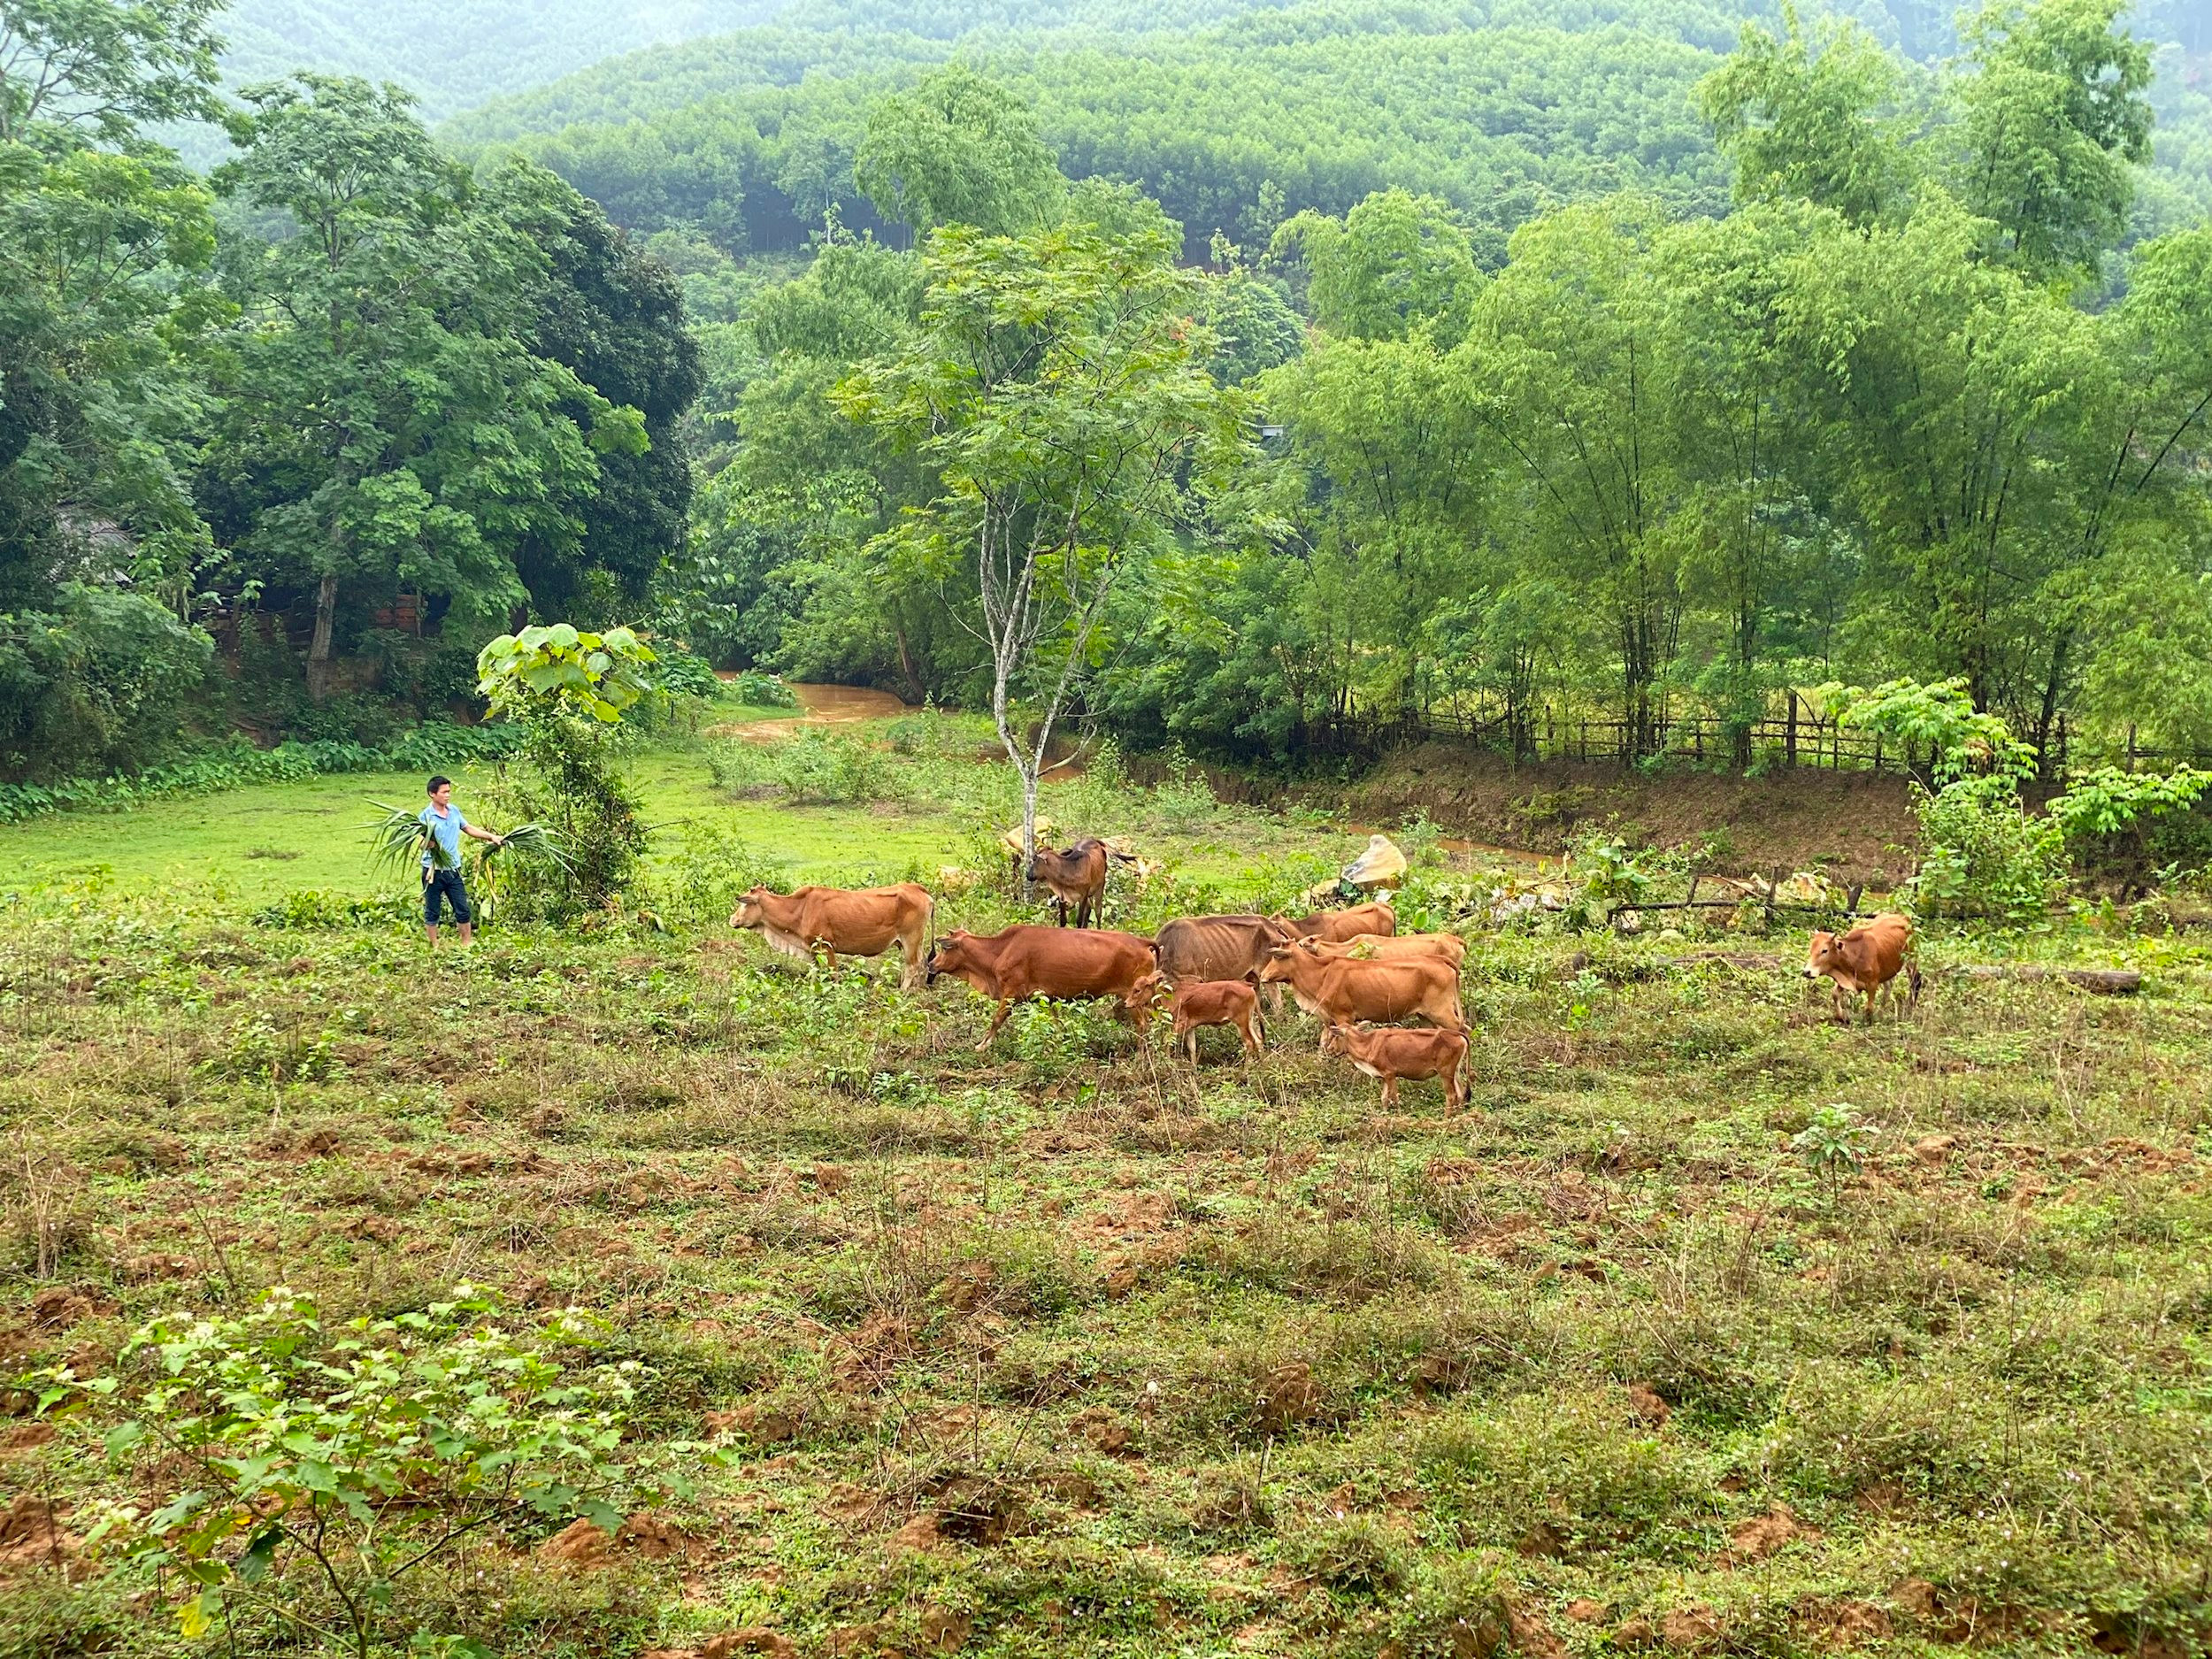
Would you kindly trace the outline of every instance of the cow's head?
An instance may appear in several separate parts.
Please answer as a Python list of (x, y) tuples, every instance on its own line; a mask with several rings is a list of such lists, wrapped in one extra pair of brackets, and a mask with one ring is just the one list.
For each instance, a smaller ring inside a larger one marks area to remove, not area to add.
[(1837, 959), (1838, 935), (1831, 932), (1816, 930), (1811, 934), (1804, 977), (1809, 979), (1816, 979), (1826, 977)]
[(1348, 1052), (1349, 1028), (1341, 1025), (1332, 1023), (1325, 1027), (1322, 1037), (1321, 1052), (1325, 1056), (1341, 1056)]
[(763, 900), (772, 895), (771, 889), (757, 886), (741, 897), (730, 918), (730, 926), (734, 929), (755, 929), (764, 926), (765, 915)]
[(1270, 951), (1256, 970), (1257, 977), (1256, 983), (1284, 983), (1292, 979), (1294, 961), (1300, 953), (1296, 945), (1277, 947)]
[(925, 986), (933, 986), (941, 974), (955, 974), (973, 964), (972, 934), (963, 929), (955, 929), (933, 944), (926, 958), (925, 970)]
[(1130, 1009), (1156, 1010), (1171, 994), (1164, 975), (1156, 968), (1137, 979), (1125, 995), (1124, 1002)]

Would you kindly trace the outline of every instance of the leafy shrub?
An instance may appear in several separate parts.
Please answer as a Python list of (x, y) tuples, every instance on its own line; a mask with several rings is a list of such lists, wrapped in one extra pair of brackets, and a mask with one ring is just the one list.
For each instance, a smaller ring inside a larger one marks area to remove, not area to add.
[(780, 677), (758, 669), (748, 669), (737, 674), (729, 687), (739, 702), (749, 706), (775, 708), (795, 708), (800, 705), (796, 695)]
[(1617, 839), (1593, 834), (1578, 838), (1571, 848), (1573, 873), (1586, 898), (1632, 905), (1649, 901), (1656, 872), (1654, 855), (1633, 849)]
[(1163, 829), (1171, 833), (1188, 834), (1210, 823), (1219, 812), (1219, 803), (1203, 772), (1179, 748), (1170, 754), (1166, 776), (1152, 789), (1153, 813)]
[(212, 657), (212, 642), (204, 632), (179, 622), (162, 607), (136, 595), (78, 583), (62, 585), (50, 611), (0, 615), (0, 770), (16, 780), (50, 779), (73, 772), (134, 769), (177, 740), (194, 691), (202, 684)]
[(1922, 830), (1923, 855), (1919, 871), (1907, 887), (1913, 907), (1925, 914), (1972, 915), (2022, 919), (2046, 913), (2063, 887), (2068, 870), (2063, 831), (2055, 820), (2026, 810), (2013, 777), (2000, 774), (1956, 780), (1933, 793), (1915, 784), (1912, 803)]
[[(495, 1525), (539, 1525), (580, 1515), (611, 1529), (620, 1514), (611, 1502), (629, 1472), (615, 1455), (640, 1371), (634, 1363), (573, 1371), (549, 1350), (591, 1336), (575, 1316), (562, 1315), (531, 1337), (494, 1325), (492, 1304), (464, 1287), (455, 1299), (386, 1321), (357, 1320), (329, 1333), (312, 1302), (280, 1286), (242, 1317), (157, 1318), (123, 1350), (126, 1375), (94, 1382), (93, 1392), (121, 1399), (131, 1415), (106, 1438), (110, 1454), (182, 1471), (181, 1489), (151, 1512), (127, 1503), (109, 1506), (88, 1536), (175, 1575), (180, 1633), (195, 1641), (207, 1634), (234, 1597), (303, 1626), (296, 1577), (320, 1583), (355, 1653), (371, 1652), (403, 1581), (473, 1535)], [(152, 1361), (150, 1377), (127, 1368), (133, 1359)]]
[(2212, 787), (2212, 773), (2184, 765), (2167, 774), (2134, 772), (2109, 767), (2083, 775), (2047, 804), (2047, 812), (2061, 828), (2078, 863), (2112, 872), (2139, 885), (2147, 880), (2154, 864), (2201, 863), (2208, 850), (2202, 830), (2190, 822), (2195, 808)]
[(772, 743), (761, 744), (733, 740), (719, 744), (709, 754), (709, 769), (718, 787), (730, 793), (767, 792), (800, 804), (844, 804), (897, 798), (904, 792), (904, 780), (868, 741), (849, 735), (803, 727)]
[(683, 843), (672, 860), (665, 893), (656, 887), (660, 911), (669, 921), (699, 928), (719, 927), (734, 908), (738, 897), (756, 886), (780, 886), (784, 877), (783, 866), (727, 832), (708, 826), (687, 826)]

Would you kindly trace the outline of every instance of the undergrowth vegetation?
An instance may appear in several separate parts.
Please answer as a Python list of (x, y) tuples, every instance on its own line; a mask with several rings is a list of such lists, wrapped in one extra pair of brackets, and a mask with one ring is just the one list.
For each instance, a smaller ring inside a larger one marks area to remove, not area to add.
[[(35, 887), (0, 913), (0, 1116), (9, 1137), (0, 1271), (8, 1417), (0, 1423), (0, 1654), (386, 1653), (1433, 1655), (1983, 1651), (2184, 1658), (2207, 1641), (2212, 1462), (2212, 954), (2198, 933), (2109, 913), (2018, 926), (1932, 923), (1921, 948), (1931, 990), (1907, 1020), (1846, 1030), (1800, 979), (1802, 933), (1572, 932), (1559, 914), (1467, 924), (1472, 1106), (1455, 1118), (1420, 1083), (1394, 1114), (1289, 1010), (1253, 1066), (1217, 1031), (1193, 1070), (1097, 1009), (1028, 1008), (979, 1056), (987, 1005), (954, 983), (905, 995), (885, 964), (812, 974), (722, 925), (730, 895), (774, 869), (778, 849), (696, 832), (662, 879), (655, 920), (612, 918), (587, 934), (495, 926), (472, 951), (426, 956), (402, 907), (238, 910), (175, 892)], [(1282, 909), (1360, 841), (1219, 803), (1191, 772), (1148, 792), (1098, 754), (1048, 805), (1067, 831), (1211, 837), (1255, 856), (1116, 880), (1110, 920), (1145, 929), (1189, 909)], [(904, 795), (957, 805), (986, 836), (995, 772), (959, 756), (971, 733), (920, 718), (886, 756)], [(995, 865), (977, 862), (941, 901), (938, 932), (1026, 918)], [(1949, 972), (1963, 964), (2139, 967), (2137, 997)], [(1436, 910), (1479, 876), (1418, 826), (1406, 838)], [(1593, 846), (1589, 862), (1631, 887), (1657, 868)]]

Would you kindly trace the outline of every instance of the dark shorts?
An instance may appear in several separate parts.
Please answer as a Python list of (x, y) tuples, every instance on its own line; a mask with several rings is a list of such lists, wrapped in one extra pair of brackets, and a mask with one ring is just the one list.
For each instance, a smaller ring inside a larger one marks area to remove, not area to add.
[(450, 902), (454, 920), (461, 925), (472, 922), (472, 913), (461, 872), (457, 870), (439, 870), (431, 872), (424, 891), (424, 917), (426, 924), (435, 925), (441, 921), (441, 897)]

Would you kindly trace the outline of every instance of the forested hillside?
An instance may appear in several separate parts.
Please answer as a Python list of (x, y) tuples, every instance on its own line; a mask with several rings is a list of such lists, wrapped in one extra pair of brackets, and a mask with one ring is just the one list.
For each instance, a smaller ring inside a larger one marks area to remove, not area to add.
[(540, 86), (611, 57), (662, 42), (692, 39), (763, 22), (781, 10), (779, 0), (643, 0), (642, 4), (605, 4), (588, 0), (241, 0), (222, 18), (224, 79), (234, 88), (307, 69), (394, 81), (414, 93), (426, 117), (439, 119), (499, 96)]
[[(1694, 105), (1693, 88), (1733, 45), (1741, 23), (1779, 15), (1770, 0), (1477, 0), (1457, 6), (1262, 5), (1206, 0), (1187, 7), (849, 4), (817, 0), (788, 9), (772, 26), (624, 58), (450, 125), (448, 138), (466, 147), (511, 141), (598, 199), (619, 222), (649, 231), (677, 222), (699, 227), (731, 251), (796, 247), (833, 201), (850, 224), (870, 222), (849, 172), (864, 109), (928, 65), (956, 55), (1024, 93), (1068, 173), (1134, 182), (1184, 225), (1194, 255), (1212, 231), (1263, 238), (1280, 217), (1260, 201), (1340, 213), (1370, 191), (1395, 186), (1440, 195), (1487, 235), (1487, 259), (1537, 204), (1624, 188), (1649, 189), (1685, 210), (1711, 211), (1724, 198), (1726, 170)], [(2147, 228), (2186, 220), (2212, 202), (2212, 105), (2203, 96), (2202, 69), (2174, 45), (2159, 60), (2158, 100), (2165, 129), (2141, 198)], [(1955, 51), (1957, 37), (1934, 5), (1854, 0), (1832, 11), (1860, 22), (1877, 41), (1931, 56)], [(2203, 27), (2177, 4), (2142, 13), (2146, 39), (2197, 41)]]

